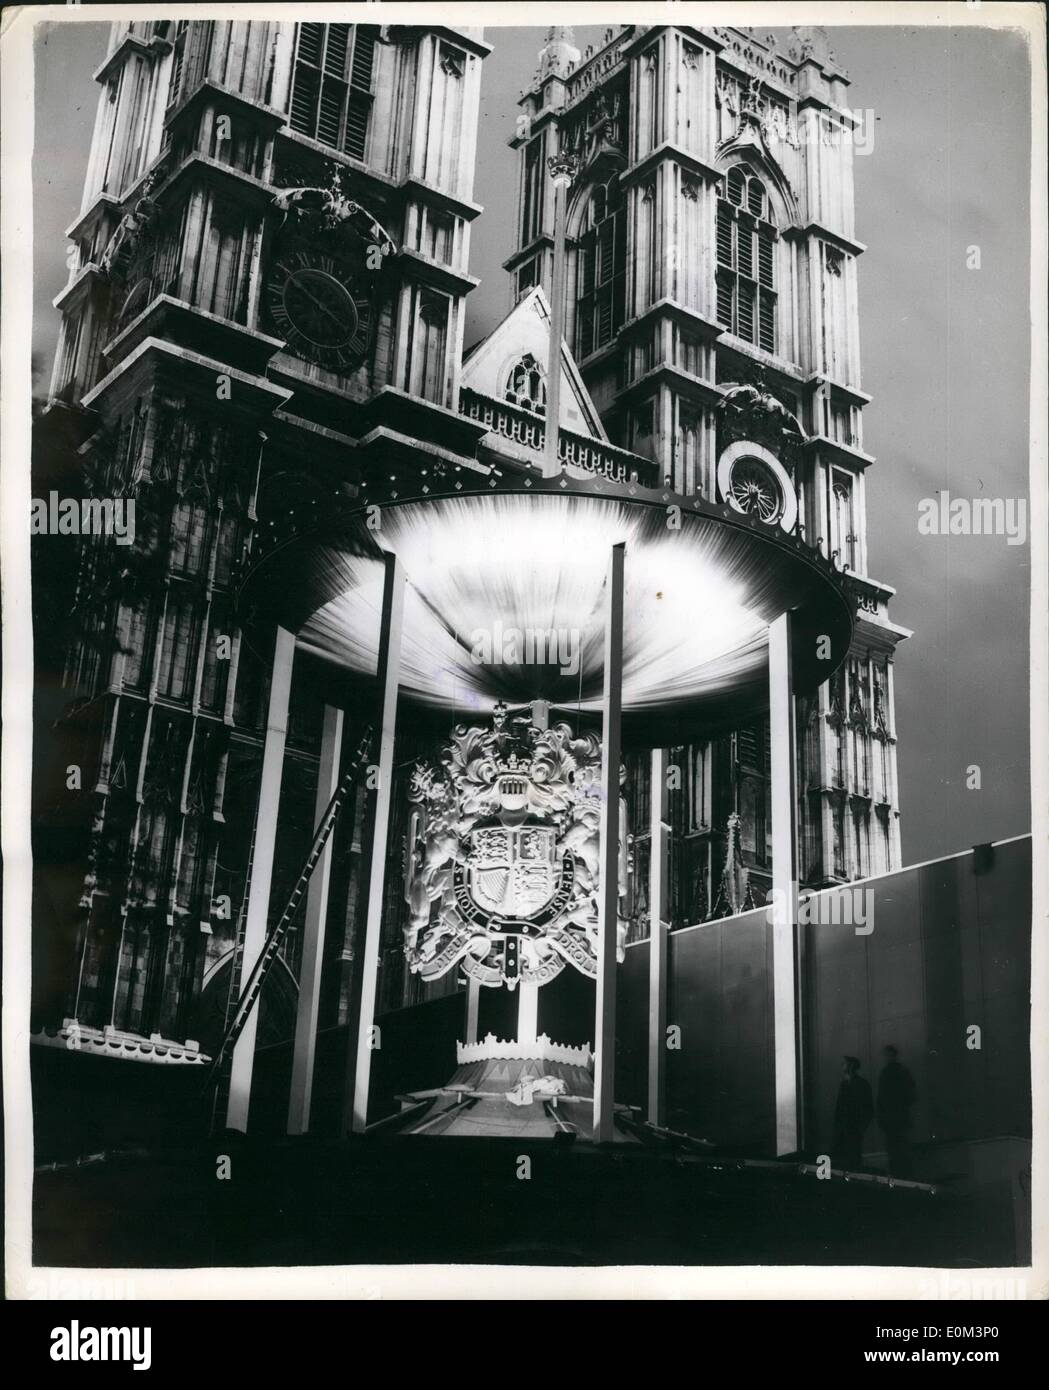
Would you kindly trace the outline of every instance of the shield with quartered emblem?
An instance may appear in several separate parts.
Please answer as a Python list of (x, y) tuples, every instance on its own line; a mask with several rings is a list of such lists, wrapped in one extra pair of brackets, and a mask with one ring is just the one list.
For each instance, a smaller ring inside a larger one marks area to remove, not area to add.
[(559, 875), (556, 859), (556, 832), (552, 826), (526, 825), (516, 827), (497, 826), (474, 831), (467, 864), (469, 893), (472, 899), (485, 913), (509, 919), (528, 919), (540, 911), (552, 898), (557, 887)]

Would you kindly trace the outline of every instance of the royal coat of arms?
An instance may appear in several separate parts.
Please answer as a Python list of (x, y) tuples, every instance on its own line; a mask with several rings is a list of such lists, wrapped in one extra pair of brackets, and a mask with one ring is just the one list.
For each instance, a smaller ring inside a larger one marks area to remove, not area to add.
[[(528, 714), (509, 718), (505, 705), (494, 710), (491, 729), (458, 725), (438, 761), (416, 765), (408, 791), (413, 807), (408, 836), (405, 891), (410, 915), (405, 931), (405, 952), (412, 970), (431, 981), (457, 966), (484, 985), (515, 988), (518, 982), (546, 983), (570, 963), (587, 976), (596, 977), (597, 963), (601, 743), (590, 733), (575, 734), (566, 723), (543, 729)], [(617, 951), (621, 960), (627, 923), (621, 915), (617, 922)], [(625, 856), (620, 853), (619, 900), (626, 899)], [(625, 811), (621, 800), (621, 836), (626, 841)]]

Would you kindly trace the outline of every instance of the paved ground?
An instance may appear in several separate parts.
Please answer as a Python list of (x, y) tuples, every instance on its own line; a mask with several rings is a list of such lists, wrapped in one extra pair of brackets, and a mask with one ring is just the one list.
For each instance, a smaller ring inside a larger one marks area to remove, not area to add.
[[(883, 1264), (973, 1267), (1010, 1263), (1002, 1232), (979, 1205), (962, 1198), (798, 1176), (796, 1169), (740, 1169), (734, 1162), (694, 1158), (638, 1144), (599, 1149), (587, 1143), (394, 1135), (353, 1141), (237, 1142), (233, 1135), (179, 1154), (138, 1154), (84, 1167), (38, 1173), (34, 1187), (36, 1263), (104, 1267), (352, 1263), (663, 1264)], [(220, 1181), (218, 1156), (228, 1154), (230, 1177)]]
[[(69, 1165), (77, 1155), (106, 1152), (106, 1160), (38, 1171), (34, 1184), (34, 1253), (37, 1264), (100, 1267), (457, 1262), (525, 1264), (893, 1264), (955, 1267), (1008, 1266), (1015, 1262), (1016, 1230), (1008, 1195), (964, 1197), (947, 1186), (936, 1195), (798, 1174), (796, 1165), (739, 1168), (736, 1155), (708, 1157), (632, 1141), (601, 1148), (562, 1132), (541, 1094), (526, 1106), (511, 1106), (505, 1094), (533, 1073), (454, 1073), (456, 1083), (484, 1083), (491, 1120), (482, 1138), (463, 1130), (440, 1135), (387, 1133), (349, 1141), (228, 1136), (202, 1139), (198, 1075), (177, 1075), (158, 1093), (153, 1068), (130, 1063), (122, 1089), (114, 1087), (112, 1062), (77, 1067), (57, 1087), (48, 1056), (34, 1067), (36, 1161)], [(555, 1111), (562, 1121), (588, 1109), (567, 1099), (590, 1079), (563, 1074), (566, 1090)], [(219, 1179), (221, 1155), (229, 1156), (229, 1179)]]

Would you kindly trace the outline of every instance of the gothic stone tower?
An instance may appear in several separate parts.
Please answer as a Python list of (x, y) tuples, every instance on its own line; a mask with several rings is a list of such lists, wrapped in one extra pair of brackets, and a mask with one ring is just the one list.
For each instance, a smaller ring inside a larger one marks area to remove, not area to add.
[[(864, 479), (873, 460), (863, 447), (856, 276), (861, 252), (853, 224), (854, 117), (844, 104), (848, 82), (820, 30), (796, 31), (790, 53), (739, 29), (631, 26), (607, 31), (601, 44), (581, 55), (568, 28), (550, 30), (512, 142), (520, 154), (518, 248), (506, 262), (517, 298), (539, 283), (550, 287), (554, 260), (554, 201), (546, 161), (559, 150), (575, 152), (580, 166), (567, 200), (565, 337), (611, 441), (651, 460), (676, 490), (760, 513), (817, 546), (847, 575), (860, 609), (855, 641), (845, 668), (812, 699), (799, 702), (797, 732), (803, 880), (821, 886), (900, 867), (893, 688), (893, 650), (907, 632), (888, 620), (889, 587), (868, 577)], [(675, 751), (685, 777), (674, 815), (675, 921), (687, 922), (734, 909), (749, 877), (748, 901), (770, 882), (767, 725), (720, 732), (707, 744)], [(644, 891), (644, 840), (637, 845), (635, 884)], [(635, 777), (633, 796), (646, 795)]]
[[(37, 423), (37, 457), (76, 490), (135, 500), (137, 540), (128, 550), (87, 537), (79, 562), (64, 680), (58, 761), (83, 767), (82, 787), (55, 807), (38, 794), (38, 845), (71, 845), (70, 862), (88, 863), (61, 902), (54, 885), (64, 880), (41, 853), (37, 1020), (78, 1020), (78, 1046), (142, 1056), (150, 1038), (173, 1041), (164, 1058), (188, 1061), (229, 987), (258, 787), (270, 663), (242, 640), (231, 600), (235, 575), (265, 502), (309, 506), (311, 475), (351, 490), (374, 468), (442, 447), (455, 426), (466, 295), (476, 282), (467, 275), (481, 62), (488, 50), (478, 30), (261, 21), (115, 21), (106, 58), (96, 75), (101, 91), (80, 215), (70, 229), (70, 281), (55, 301), (64, 317), (49, 401)], [(317, 777), (321, 702), (300, 662), (289, 719), (274, 913), (309, 839)], [(350, 832), (344, 940), (336, 930), (332, 1022), (340, 1016), (340, 974), (350, 953), (355, 845)], [(294, 997), (295, 934), (268, 993), (271, 1012)]]

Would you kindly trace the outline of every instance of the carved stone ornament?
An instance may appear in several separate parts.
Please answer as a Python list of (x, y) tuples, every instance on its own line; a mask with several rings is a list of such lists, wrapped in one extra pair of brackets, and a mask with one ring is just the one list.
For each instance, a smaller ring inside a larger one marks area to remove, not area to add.
[(102, 252), (99, 263), (100, 269), (104, 276), (113, 280), (122, 280), (139, 252), (160, 210), (158, 205), (150, 196), (162, 173), (159, 165), (144, 180), (138, 197), (134, 205), (121, 219)]
[(740, 90), (740, 112), (743, 117), (748, 117), (759, 120), (767, 102), (760, 77), (754, 76), (746, 79)]
[(359, 203), (346, 195), (338, 179), (334, 178), (329, 187), (292, 187), (279, 190), (274, 196), (273, 207), (283, 215), (284, 223), (289, 229), (301, 232), (332, 232), (347, 224), (363, 238), (377, 245), (383, 257), (396, 251), (394, 240), (373, 215)]
[(795, 62), (814, 61), (824, 66), (837, 67), (836, 55), (831, 47), (827, 29), (821, 26), (797, 26), (792, 28), (793, 40), (788, 49), (788, 56)]
[(562, 180), (569, 184), (576, 176), (579, 170), (580, 162), (579, 156), (571, 151), (563, 150), (548, 159), (548, 166), (551, 177), (556, 181)]
[(744, 866), (740, 842), (741, 817), (733, 811), (728, 818), (726, 833), (726, 857), (712, 916), (716, 917), (731, 916), (751, 909), (755, 906), (750, 881), (749, 870)]
[(626, 167), (627, 161), (624, 145), (625, 135), (623, 127), (623, 95), (617, 91), (598, 91), (573, 123), (566, 139), (566, 146), (576, 154), (581, 168), (592, 170), (600, 163), (608, 164), (612, 170)]
[(725, 393), (717, 408), (722, 444), (738, 439), (756, 440), (783, 456), (783, 461), (789, 470), (791, 463), (791, 451), (804, 442), (805, 434), (796, 416), (761, 383), (728, 383), (724, 388)]
[(456, 78), (462, 78), (464, 70), (464, 56), (445, 48), (440, 61), (441, 70), (447, 75)]
[[(569, 964), (587, 976), (596, 978), (597, 962), (601, 743), (592, 733), (577, 735), (563, 722), (543, 731), (521, 715), (508, 722), (506, 706), (496, 705), (491, 729), (457, 725), (438, 762), (419, 763), (412, 772), (409, 798), (414, 807), (408, 832), (405, 893), (410, 913), (403, 944), (410, 968), (428, 981), (439, 978), (456, 966), (485, 986), (515, 988), (519, 980), (543, 985)], [(619, 959), (623, 959), (627, 922), (621, 915), (617, 924)], [(619, 882), (620, 898), (626, 898), (626, 882)]]

